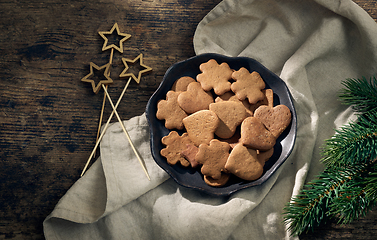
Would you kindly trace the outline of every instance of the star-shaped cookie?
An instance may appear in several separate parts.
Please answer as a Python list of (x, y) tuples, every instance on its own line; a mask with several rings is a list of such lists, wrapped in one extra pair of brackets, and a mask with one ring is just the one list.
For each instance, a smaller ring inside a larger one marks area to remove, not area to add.
[[(143, 55), (141, 54), (139, 54), (135, 59), (131, 60), (132, 59), (122, 58), (122, 60), (125, 66), (125, 68), (121, 73), (119, 76), (120, 77), (132, 77), (138, 84), (140, 81), (142, 73), (143, 74), (152, 70), (152, 68), (148, 66), (146, 66), (143, 62)], [(145, 68), (144, 69), (138, 72), (138, 76), (136, 77), (134, 73), (127, 73), (127, 72), (129, 69), (127, 62), (134, 64), (139, 58), (140, 66), (141, 68)]]
[[(113, 48), (117, 50), (121, 53), (123, 53), (123, 42), (130, 38), (131, 36), (130, 34), (122, 33), (120, 31), (117, 23), (115, 23), (110, 31), (100, 31), (99, 34), (105, 41), (102, 48), (102, 51)], [(108, 45), (108, 38), (104, 35), (112, 35), (115, 29), (116, 31), (118, 36), (123, 36), (123, 37), (119, 42), (119, 47), (114, 44), (112, 44)]]
[[(113, 80), (110, 78), (109, 73), (110, 63), (108, 63), (100, 67), (95, 64), (92, 62), (90, 62), (90, 73), (85, 76), (85, 77), (81, 79), (82, 82), (86, 82), (91, 83), (93, 90), (93, 92), (97, 94), (101, 88), (102, 84), (109, 84), (113, 83)], [(94, 72), (93, 68), (97, 70), (98, 71), (105, 69), (104, 72), (103, 77), (104, 77), (103, 81), (102, 79), (96, 84), (94, 80), (90, 78), (94, 76)]]

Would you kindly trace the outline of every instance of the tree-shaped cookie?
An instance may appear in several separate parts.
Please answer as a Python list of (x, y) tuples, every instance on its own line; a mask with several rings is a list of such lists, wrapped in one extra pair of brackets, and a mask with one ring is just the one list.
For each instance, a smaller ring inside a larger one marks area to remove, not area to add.
[(232, 137), (235, 133), (237, 128), (248, 115), (246, 111), (244, 106), (238, 102), (232, 101), (223, 101), (219, 102), (210, 104), (209, 109), (214, 112), (215, 112), (219, 119), (220, 119), (220, 123), (215, 133), (218, 137), (226, 139)]
[(244, 100), (247, 98), (250, 104), (255, 104), (259, 101), (264, 99), (265, 97), (262, 91), (265, 87), (265, 83), (261, 77), (258, 73), (254, 71), (251, 73), (245, 68), (243, 67), (238, 70), (232, 73), (232, 78), (236, 81), (231, 85), (231, 89), (236, 95), (240, 100)]
[(209, 109), (209, 105), (214, 102), (214, 100), (211, 93), (209, 92), (204, 91), (201, 87), (200, 83), (199, 83), (195, 81), (195, 82), (190, 83), (187, 87), (187, 91), (185, 91), (180, 94), (179, 95), (177, 100), (179, 105), (185, 112), (189, 114), (202, 110), (207, 110)]
[(184, 158), (185, 157), (181, 155), (181, 151), (184, 151), (187, 147), (188, 144), (192, 144), (192, 143), (188, 137), (187, 133), (185, 133), (181, 136), (175, 131), (171, 131), (167, 136), (163, 137), (161, 141), (166, 147), (164, 148), (160, 151), (161, 155), (167, 158), (167, 162), (171, 165), (176, 165), (179, 161), (182, 166), (187, 167), (190, 165), (190, 162)]
[(239, 100), (236, 96), (232, 91), (228, 91), (222, 95), (216, 97), (215, 100), (216, 104), (217, 102), (226, 101), (231, 101), (239, 103), (243, 105), (248, 115), (249, 116), (253, 116), (253, 111), (250, 110), (251, 106), (252, 106), (248, 101), (247, 99), (243, 100)]
[(202, 144), (199, 146), (199, 150), (196, 156), (196, 161), (202, 165), (201, 171), (203, 175), (209, 176), (214, 179), (220, 179), (224, 170), (225, 164), (228, 158), (229, 154), (230, 148), (229, 144), (220, 141), (216, 139), (211, 140), (209, 145), (205, 144)]
[(202, 73), (197, 75), (197, 80), (205, 91), (209, 91), (214, 88), (214, 92), (218, 95), (221, 95), (230, 90), (231, 84), (228, 80), (231, 80), (231, 76), (233, 71), (226, 62), (219, 64), (213, 58), (207, 62), (200, 65), (200, 69)]
[(177, 102), (178, 95), (180, 94), (179, 92), (169, 91), (166, 95), (166, 100), (160, 100), (157, 105), (157, 109), (156, 116), (159, 120), (165, 120), (165, 127), (168, 129), (176, 129), (180, 130), (184, 128), (182, 120), (187, 116), (186, 112), (180, 108)]

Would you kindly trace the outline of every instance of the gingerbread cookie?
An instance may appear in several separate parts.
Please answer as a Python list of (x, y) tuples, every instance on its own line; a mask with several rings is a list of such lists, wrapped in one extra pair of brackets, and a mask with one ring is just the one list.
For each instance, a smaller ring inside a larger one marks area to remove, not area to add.
[(253, 116), (253, 111), (250, 109), (252, 105), (247, 101), (249, 100), (239, 100), (232, 91), (229, 91), (220, 96), (217, 96), (215, 99), (215, 103), (223, 101), (232, 101), (240, 103), (244, 106), (246, 113), (247, 111), (248, 116)]
[(254, 116), (261, 120), (261, 121), (266, 127), (276, 138), (280, 136), (280, 135), (289, 125), (291, 121), (291, 112), (289, 108), (287, 106), (283, 105), (278, 105), (272, 108), (272, 107), (267, 106), (263, 105), (256, 109), (255, 112)]
[(177, 101), (179, 105), (185, 112), (189, 114), (202, 110), (208, 110), (209, 108), (209, 104), (213, 103), (215, 101), (214, 100), (211, 93), (209, 92), (204, 91), (201, 87), (200, 83), (196, 82), (193, 82), (188, 85), (187, 90), (187, 91), (182, 92), (178, 97)]
[(195, 157), (199, 149), (193, 144), (187, 144), (186, 147), (187, 148), (182, 151), (181, 150), (181, 155), (187, 160), (190, 162), (191, 166), (191, 167), (195, 168), (200, 165), (196, 162)]
[(276, 138), (275, 137), (264, 125), (258, 118), (254, 117), (248, 117), (242, 122), (241, 127), (241, 137), (240, 142), (244, 145), (250, 148), (266, 151), (270, 149), (274, 146), (276, 142)]
[(205, 91), (209, 91), (214, 88), (214, 92), (218, 95), (221, 95), (228, 91), (230, 91), (231, 87), (231, 83), (230, 82), (233, 71), (228, 64), (224, 62), (219, 65), (216, 60), (210, 59), (207, 63), (202, 63), (199, 67), (202, 73), (197, 75), (197, 80)]
[(237, 129), (235, 133), (231, 138), (223, 139), (219, 138), (220, 141), (228, 143), (230, 146), (232, 150), (240, 141), (241, 136), (240, 133), (239, 129)]
[(262, 91), (265, 96), (263, 100), (259, 101), (255, 104), (250, 105), (249, 109), (254, 113), (256, 109), (260, 106), (265, 105), (272, 107), (274, 106), (273, 99), (273, 90), (271, 89), (264, 89)]
[(175, 131), (171, 131), (167, 136), (163, 137), (161, 141), (166, 147), (161, 150), (160, 154), (166, 158), (168, 163), (171, 165), (176, 165), (179, 161), (182, 166), (186, 167), (190, 166), (190, 162), (184, 158), (181, 154), (181, 151), (185, 150), (188, 144), (192, 144), (191, 140), (189, 138), (187, 133), (185, 133), (181, 136)]
[(216, 139), (210, 141), (209, 145), (205, 144), (201, 144), (195, 158), (198, 163), (202, 164), (201, 170), (202, 174), (210, 177), (216, 180), (220, 179), (229, 155), (230, 148), (229, 144), (220, 141)]
[(197, 146), (203, 143), (208, 144), (214, 137), (214, 133), (219, 125), (220, 121), (217, 116), (213, 111), (207, 110), (202, 110), (192, 114), (188, 116), (182, 120), (185, 128), (186, 128), (188, 135), (193, 143)]
[(204, 176), (204, 180), (209, 186), (220, 187), (226, 184), (232, 174), (246, 181), (254, 181), (262, 176), (264, 164), (272, 157), (277, 139), (289, 125), (291, 121), (291, 113), (287, 106), (282, 105), (274, 106), (272, 89), (265, 89), (266, 85), (259, 73), (255, 72), (250, 73), (247, 69), (242, 67), (237, 71), (232, 70), (227, 63), (219, 63), (212, 59), (199, 66), (201, 73), (196, 76), (196, 80), (188, 76), (181, 77), (176, 80), (170, 91), (166, 94), (166, 99), (158, 102), (156, 117), (161, 120), (165, 120), (165, 126), (169, 129), (180, 129), (186, 131), (182, 136), (173, 131), (161, 140), (165, 147), (160, 152), (167, 160), (170, 165), (180, 164), (185, 167), (189, 166), (199, 169)]
[(232, 78), (236, 81), (231, 84), (231, 89), (236, 95), (238, 99), (243, 100), (248, 99), (250, 104), (255, 104), (259, 101), (264, 99), (265, 96), (262, 91), (265, 87), (265, 83), (259, 74), (255, 71), (251, 73), (245, 68), (243, 67), (238, 70), (232, 73)]
[(257, 150), (257, 157), (259, 161), (263, 161), (265, 162), (269, 160), (272, 156), (274, 152), (274, 148), (269, 149), (271, 150), (263, 151)]
[(246, 147), (241, 144), (237, 144), (234, 148), (230, 154), (228, 159), (225, 165), (225, 169), (229, 172), (240, 178), (248, 181), (252, 181), (258, 179), (263, 173), (263, 168), (265, 161), (260, 161), (257, 156), (257, 151)]
[(172, 90), (177, 92), (182, 91), (186, 91), (189, 84), (193, 82), (196, 82), (196, 80), (191, 77), (187, 76), (184, 76), (175, 81), (171, 89)]
[(212, 177), (205, 175), (204, 174), (204, 179), (205, 183), (209, 185), (209, 186), (216, 187), (220, 187), (225, 185), (228, 181), (230, 177), (230, 174), (225, 173), (221, 173), (221, 175), (220, 179), (213, 179)]
[(239, 103), (232, 101), (220, 101), (222, 102), (214, 103), (210, 104), (209, 109), (214, 112), (215, 112), (219, 119), (220, 119), (220, 123), (215, 133), (218, 137), (226, 139), (232, 137), (235, 133), (236, 129), (248, 115), (243, 105)]
[(168, 129), (176, 129), (180, 130), (184, 128), (182, 120), (187, 116), (186, 112), (180, 108), (177, 102), (178, 95), (180, 94), (179, 92), (169, 91), (166, 96), (166, 100), (160, 100), (157, 105), (157, 109), (156, 116), (159, 120), (165, 120), (165, 127)]

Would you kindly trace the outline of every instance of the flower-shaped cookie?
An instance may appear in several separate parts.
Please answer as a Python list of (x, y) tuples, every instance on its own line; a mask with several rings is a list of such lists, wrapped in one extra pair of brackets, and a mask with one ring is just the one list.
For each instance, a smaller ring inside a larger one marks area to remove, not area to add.
[(169, 91), (166, 96), (166, 100), (160, 100), (157, 105), (157, 109), (156, 116), (159, 120), (165, 120), (165, 127), (168, 129), (176, 129), (180, 130), (184, 128), (182, 120), (187, 116), (186, 112), (180, 108), (177, 102), (178, 94), (179, 96), (180, 92)]
[(164, 148), (160, 151), (161, 155), (167, 158), (167, 162), (171, 165), (174, 165), (180, 162), (182, 166), (187, 167), (190, 165), (190, 162), (183, 157), (180, 152), (186, 149), (186, 148), (188, 144), (192, 144), (191, 140), (189, 139), (187, 133), (185, 133), (181, 136), (175, 131), (171, 131), (167, 136), (163, 137), (161, 141), (166, 147)]
[(231, 88), (231, 84), (229, 81), (233, 72), (230, 68), (228, 64), (224, 62), (219, 65), (213, 58), (207, 62), (200, 65), (200, 69), (202, 73), (197, 75), (197, 80), (205, 91), (209, 91), (214, 88), (214, 92), (218, 95), (221, 95), (230, 90)]
[(255, 71), (251, 73), (245, 68), (243, 67), (238, 70), (232, 73), (232, 77), (235, 81), (231, 86), (231, 90), (235, 93), (238, 99), (243, 100), (247, 98), (250, 104), (254, 104), (261, 100), (265, 99), (265, 96), (262, 91), (265, 87), (265, 83), (259, 74)]

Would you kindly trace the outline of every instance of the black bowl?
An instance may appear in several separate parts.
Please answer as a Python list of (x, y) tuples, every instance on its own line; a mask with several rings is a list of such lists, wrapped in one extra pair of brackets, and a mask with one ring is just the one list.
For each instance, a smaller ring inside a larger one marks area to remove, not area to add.
[[(150, 128), (150, 139), (152, 156), (158, 165), (162, 168), (179, 184), (183, 186), (203, 191), (210, 194), (219, 196), (228, 195), (242, 189), (263, 184), (282, 164), (290, 154), (293, 148), (295, 141), (297, 129), (296, 125), (297, 121), (295, 109), (292, 100), (291, 95), (286, 85), (280, 78), (254, 59), (243, 57), (229, 57), (217, 54), (208, 53), (199, 55), (177, 63), (173, 65), (167, 70), (159, 87), (151, 97), (146, 107), (146, 115)], [(160, 150), (165, 147), (161, 142), (162, 137), (168, 135), (170, 131), (164, 127), (164, 121), (156, 118), (157, 106), (158, 101), (166, 98), (166, 94), (171, 88), (174, 82), (181, 77), (185, 76), (189, 76), (195, 79), (197, 75), (201, 73), (199, 69), (199, 65), (211, 59), (215, 59), (219, 63), (226, 62), (232, 69), (237, 70), (243, 66), (251, 72), (254, 71), (258, 72), (266, 83), (266, 88), (271, 88), (274, 93), (274, 105), (282, 104), (287, 106), (291, 111), (292, 115), (292, 119), (291, 123), (278, 139), (274, 148), (274, 155), (265, 163), (263, 175), (258, 179), (254, 181), (246, 181), (233, 176), (230, 179), (227, 184), (221, 187), (212, 187), (206, 184), (200, 171), (192, 168), (187, 168), (183, 167), (178, 164), (173, 166), (169, 165), (164, 157), (160, 155)]]

